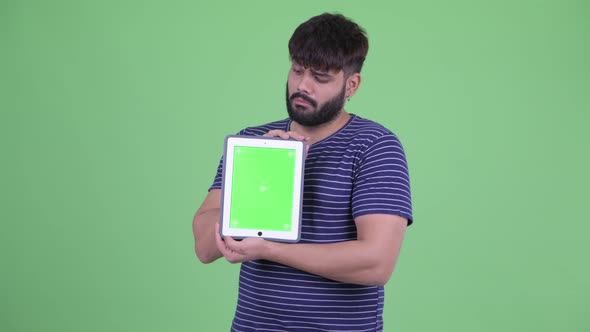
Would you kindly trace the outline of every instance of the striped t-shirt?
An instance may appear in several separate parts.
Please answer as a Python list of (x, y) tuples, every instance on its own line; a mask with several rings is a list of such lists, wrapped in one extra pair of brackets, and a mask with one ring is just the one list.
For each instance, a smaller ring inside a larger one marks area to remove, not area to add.
[[(402, 216), (412, 223), (412, 215), (409, 178), (405, 155), (399, 140), (391, 131), (376, 123), (353, 114), (347, 124), (333, 135), (311, 145), (305, 163), (301, 243), (329, 243), (356, 240), (357, 236), (354, 218), (367, 214), (392, 214)], [(382, 317), (384, 300), (384, 288), (380, 286), (364, 286), (339, 282), (266, 260), (243, 262), (240, 270), (238, 303), (231, 331), (383, 331)], [(261, 126), (244, 129), (238, 134), (260, 136), (274, 129), (289, 130), (291, 120), (285, 119)], [(211, 189), (221, 189), (221, 162)]]

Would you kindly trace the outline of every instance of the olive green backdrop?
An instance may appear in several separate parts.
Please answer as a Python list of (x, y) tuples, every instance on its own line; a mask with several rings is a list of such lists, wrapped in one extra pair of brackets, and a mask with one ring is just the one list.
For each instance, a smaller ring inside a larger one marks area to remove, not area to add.
[(202, 266), (194, 256), (191, 220), (213, 178), (225, 136), (245, 127), (285, 117), (284, 90), (289, 63), (286, 42), (297, 25), (312, 16), (329, 10), (347, 14), (367, 29), (371, 45), (359, 92), (346, 107), (348, 111), (380, 122), (398, 134), (406, 149), (412, 180), (415, 223), (408, 231), (397, 268), (386, 288), (385, 331), (588, 331), (590, 327), (589, 188), (590, 70), (590, 2), (581, 0), (527, 1), (253, 1), (25, 1), (0, 1), (0, 189), (0, 331), (227, 331), (234, 313), (239, 266), (220, 261)]

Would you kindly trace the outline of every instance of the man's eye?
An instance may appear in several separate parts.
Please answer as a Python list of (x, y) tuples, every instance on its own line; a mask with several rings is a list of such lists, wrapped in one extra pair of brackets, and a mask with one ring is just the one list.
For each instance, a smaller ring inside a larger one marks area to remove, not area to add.
[(303, 70), (295, 68), (293, 68), (293, 72), (299, 75), (301, 75), (303, 72)]
[(315, 80), (321, 83), (325, 83), (329, 81), (328, 80), (326, 77), (322, 76), (314, 75)]

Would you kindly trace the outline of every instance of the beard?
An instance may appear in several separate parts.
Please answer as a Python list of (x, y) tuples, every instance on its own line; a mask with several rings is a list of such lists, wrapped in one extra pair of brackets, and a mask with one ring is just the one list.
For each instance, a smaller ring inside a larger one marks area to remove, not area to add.
[[(304, 126), (313, 127), (327, 123), (335, 119), (340, 113), (344, 106), (345, 98), (345, 85), (343, 85), (341, 93), (333, 98), (329, 100), (318, 108), (317, 102), (310, 97), (297, 91), (290, 96), (287, 87), (286, 98), (287, 111), (290, 119)], [(312, 108), (297, 106), (293, 107), (292, 102), (297, 97), (302, 99), (311, 104)]]

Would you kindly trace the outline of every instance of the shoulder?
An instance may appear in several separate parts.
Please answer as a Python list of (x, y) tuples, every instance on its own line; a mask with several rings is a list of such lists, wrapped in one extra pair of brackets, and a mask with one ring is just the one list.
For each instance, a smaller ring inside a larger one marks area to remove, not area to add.
[(384, 126), (374, 121), (355, 115), (354, 119), (349, 124), (341, 134), (348, 136), (358, 144), (360, 143), (369, 149), (373, 146), (383, 144), (396, 147), (400, 149), (402, 148), (399, 138), (390, 130)]
[(278, 129), (283, 130), (287, 130), (289, 123), (289, 118), (280, 120), (261, 125), (257, 126), (248, 127), (241, 130), (238, 134), (240, 135), (257, 136), (265, 135), (268, 131)]

